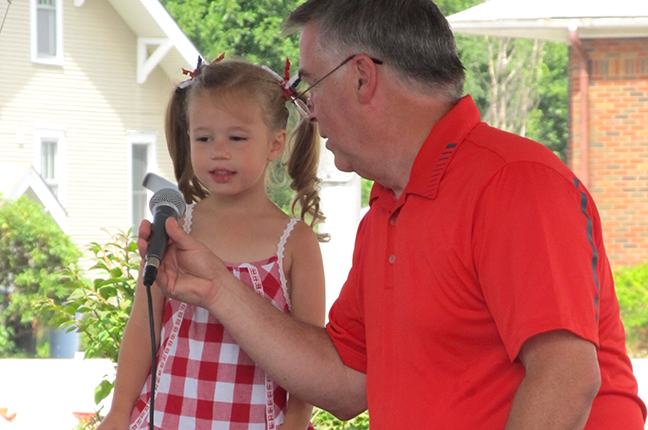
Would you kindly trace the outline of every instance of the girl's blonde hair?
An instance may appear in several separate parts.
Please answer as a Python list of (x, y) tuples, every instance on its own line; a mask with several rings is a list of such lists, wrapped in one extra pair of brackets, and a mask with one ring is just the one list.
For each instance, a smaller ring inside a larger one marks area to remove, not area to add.
[[(188, 104), (196, 93), (206, 90), (222, 93), (242, 93), (259, 103), (268, 129), (273, 132), (287, 129), (289, 114), (283, 89), (272, 75), (260, 67), (241, 61), (223, 61), (201, 66), (188, 85), (181, 85), (175, 90), (167, 107), (165, 126), (166, 137), (169, 153), (173, 162), (175, 175), (179, 189), (188, 204), (206, 198), (209, 193), (206, 187), (196, 177), (191, 164), (191, 152), (187, 111)], [(291, 213), (295, 216), (296, 206), (300, 208), (299, 217), (313, 227), (324, 220), (320, 205), (317, 173), (320, 150), (319, 137), (316, 124), (302, 119), (296, 128), (289, 136), (284, 155), (284, 163), (291, 180), (290, 186), (296, 193), (291, 206)], [(317, 237), (323, 241), (327, 236), (322, 234)]]

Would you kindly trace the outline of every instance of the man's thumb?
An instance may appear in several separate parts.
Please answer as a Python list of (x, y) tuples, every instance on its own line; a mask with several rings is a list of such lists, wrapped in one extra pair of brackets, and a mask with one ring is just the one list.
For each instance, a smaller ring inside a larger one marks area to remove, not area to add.
[(181, 242), (185, 234), (185, 232), (180, 228), (176, 219), (170, 216), (165, 223), (165, 227), (168, 237), (177, 243)]

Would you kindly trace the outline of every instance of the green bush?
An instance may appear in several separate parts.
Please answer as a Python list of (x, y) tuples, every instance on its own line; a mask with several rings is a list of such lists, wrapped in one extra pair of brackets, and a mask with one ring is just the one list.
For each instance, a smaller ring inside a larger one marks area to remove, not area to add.
[(626, 343), (630, 354), (634, 356), (646, 356), (648, 351), (648, 263), (628, 268), (623, 268), (616, 271), (614, 275), (616, 291), (619, 303), (621, 318), (623, 322), (626, 333)]
[(0, 357), (27, 357), (36, 355), (35, 333), (39, 327), (50, 327), (49, 314), (35, 312), (36, 304), (45, 299), (60, 303), (68, 297), (71, 291), (61, 280), (61, 270), (68, 266), (75, 266), (81, 254), (70, 239), (59, 227), (51, 216), (43, 211), (42, 206), (25, 196), (9, 201), (0, 196)]
[[(111, 239), (107, 244), (92, 243), (89, 249), (94, 255), (94, 264), (88, 271), (95, 278), (91, 281), (79, 270), (73, 267), (64, 270), (65, 286), (72, 291), (66, 303), (59, 304), (52, 300), (47, 300), (40, 305), (41, 311), (54, 314), (51, 321), (63, 328), (76, 329), (80, 334), (82, 345), (86, 345), (85, 358), (107, 358), (116, 364), (123, 333), (132, 308), (140, 259), (136, 243), (130, 232), (113, 234), (108, 233)], [(104, 379), (95, 390), (95, 400), (97, 404), (109, 395), (114, 385), (114, 379)]]
[(315, 429), (318, 430), (369, 430), (369, 417), (367, 411), (348, 421), (342, 421), (338, 419), (331, 414), (321, 409), (315, 408), (312, 415), (311, 420)]

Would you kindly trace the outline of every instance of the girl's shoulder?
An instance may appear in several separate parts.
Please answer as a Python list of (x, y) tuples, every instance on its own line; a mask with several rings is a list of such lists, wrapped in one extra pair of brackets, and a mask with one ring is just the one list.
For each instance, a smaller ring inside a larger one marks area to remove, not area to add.
[(317, 237), (313, 229), (305, 222), (297, 218), (290, 218), (290, 223), (293, 223), (294, 225), (292, 229), (291, 236), (293, 242), (310, 241), (314, 240), (317, 241)]
[(317, 236), (312, 228), (308, 224), (301, 220), (295, 219), (294, 225), (290, 234), (286, 241), (285, 248), (285, 252), (284, 256), (292, 262), (302, 259), (304, 253), (316, 253), (321, 256), (321, 253)]

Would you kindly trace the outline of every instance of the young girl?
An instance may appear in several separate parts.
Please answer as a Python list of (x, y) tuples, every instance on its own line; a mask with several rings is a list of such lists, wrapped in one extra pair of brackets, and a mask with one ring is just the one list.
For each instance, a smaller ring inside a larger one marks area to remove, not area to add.
[[(284, 312), (318, 325), (324, 324), (325, 302), (323, 268), (317, 236), (311, 228), (324, 218), (319, 208), (316, 172), (319, 154), (319, 138), (315, 125), (306, 120), (300, 122), (289, 147), (288, 170), (296, 196), (293, 206), (301, 207), (300, 220), (288, 216), (271, 201), (266, 193), (266, 168), (283, 154), (287, 139), (286, 130), (289, 112), (285, 103), (295, 98), (287, 80), (262, 68), (244, 62), (226, 61), (198, 67), (190, 80), (179, 85), (169, 104), (166, 121), (166, 136), (179, 188), (188, 204), (182, 227), (201, 241), (223, 260), (237, 277)], [(265, 375), (236, 343), (219, 322), (203, 308), (164, 298), (156, 287), (152, 289), (158, 346), (154, 426), (161, 429), (259, 429), (306, 430), (310, 425), (311, 406), (288, 394)], [(151, 366), (147, 298), (140, 279), (133, 308), (121, 347), (112, 406), (99, 429), (149, 429)]]

